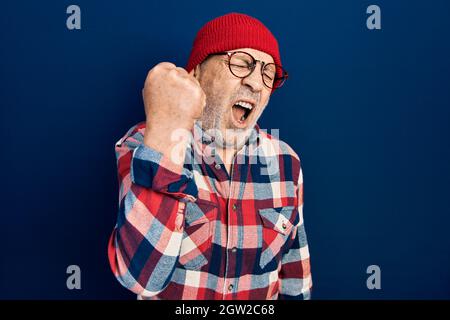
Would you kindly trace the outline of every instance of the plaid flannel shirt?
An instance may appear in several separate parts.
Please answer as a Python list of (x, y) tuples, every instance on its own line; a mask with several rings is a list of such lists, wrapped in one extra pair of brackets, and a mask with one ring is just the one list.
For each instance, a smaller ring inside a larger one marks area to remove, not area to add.
[(288, 145), (261, 130), (256, 126), (243, 148), (236, 155), (229, 174), (219, 157), (214, 155), (210, 137), (202, 132), (201, 139), (196, 139), (196, 134), (202, 130), (196, 125), (186, 153), (185, 164), (177, 164), (143, 143), (145, 122), (132, 127), (115, 145), (120, 189), (117, 223), (110, 238), (108, 249), (109, 260), (113, 273), (121, 284), (138, 295), (138, 299), (309, 299), (312, 285), (308, 245), (303, 222), (303, 180), (299, 157)]

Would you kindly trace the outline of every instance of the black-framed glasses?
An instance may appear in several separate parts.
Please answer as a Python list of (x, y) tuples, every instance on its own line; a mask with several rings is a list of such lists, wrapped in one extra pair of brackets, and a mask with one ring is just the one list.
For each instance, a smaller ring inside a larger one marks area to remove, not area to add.
[(212, 55), (228, 55), (228, 66), (231, 73), (235, 76), (239, 78), (244, 78), (252, 74), (256, 67), (258, 61), (261, 63), (261, 73), (264, 85), (270, 89), (275, 89), (279, 88), (284, 84), (288, 77), (288, 73), (281, 66), (274, 63), (266, 63), (263, 61), (257, 60), (250, 54), (246, 52), (242, 51), (236, 51), (232, 52), (222, 52), (211, 54)]

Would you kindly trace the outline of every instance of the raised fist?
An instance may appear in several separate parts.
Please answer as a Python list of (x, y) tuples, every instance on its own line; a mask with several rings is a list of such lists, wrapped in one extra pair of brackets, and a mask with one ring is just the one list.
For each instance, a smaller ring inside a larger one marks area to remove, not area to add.
[(195, 120), (201, 116), (205, 103), (205, 95), (198, 81), (193, 75), (193, 70), (190, 74), (184, 69), (167, 62), (161, 62), (149, 71), (145, 83), (143, 91), (143, 96), (148, 126), (156, 126), (160, 128), (172, 129), (181, 128), (189, 130), (193, 127)]

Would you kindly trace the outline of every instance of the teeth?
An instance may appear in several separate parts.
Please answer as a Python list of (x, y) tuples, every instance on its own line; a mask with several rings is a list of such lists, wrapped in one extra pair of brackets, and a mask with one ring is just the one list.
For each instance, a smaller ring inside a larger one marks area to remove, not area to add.
[(245, 119), (245, 115), (243, 115), (240, 120), (241, 121), (245, 121), (246, 117)]
[(252, 104), (249, 103), (244, 101), (239, 101), (235, 103), (240, 106), (249, 110), (252, 110), (253, 107)]

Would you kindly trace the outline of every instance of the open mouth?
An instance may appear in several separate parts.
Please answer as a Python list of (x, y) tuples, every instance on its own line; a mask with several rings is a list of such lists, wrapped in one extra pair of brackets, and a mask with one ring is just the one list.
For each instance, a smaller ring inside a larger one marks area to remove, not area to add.
[(232, 110), (233, 119), (236, 125), (237, 126), (243, 128), (247, 126), (247, 120), (249, 116), (253, 110), (255, 106), (254, 103), (246, 101), (240, 100), (233, 105)]

